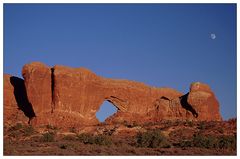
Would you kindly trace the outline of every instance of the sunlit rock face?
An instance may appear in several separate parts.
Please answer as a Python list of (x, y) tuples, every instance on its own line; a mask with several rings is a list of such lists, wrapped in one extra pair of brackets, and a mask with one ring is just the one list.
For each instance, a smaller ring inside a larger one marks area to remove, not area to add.
[(34, 63), (24, 65), (23, 69), (22, 70), (22, 75), (24, 78), (25, 85), (28, 99), (34, 107), (34, 110), (38, 117), (41, 113), (50, 112), (52, 108), (52, 100), (51, 81), (51, 68), (39, 62), (32, 62)]
[(198, 113), (201, 120), (222, 120), (222, 118), (219, 112), (219, 103), (216, 98), (214, 94), (208, 85), (198, 82), (194, 82), (196, 83), (192, 83), (190, 87), (190, 90), (187, 101)]
[[(109, 123), (132, 122), (142, 123), (147, 122), (154, 122), (165, 119), (170, 120), (222, 120), (221, 116), (219, 112), (219, 103), (208, 85), (198, 82), (191, 84), (189, 93), (185, 94), (170, 88), (157, 88), (148, 86), (143, 83), (127, 80), (111, 79), (98, 76), (86, 68), (74, 68), (58, 65), (50, 67), (38, 62), (33, 62), (24, 66), (22, 72), (24, 80), (27, 98), (33, 109), (34, 115), (28, 118), (33, 125), (50, 124), (65, 127), (85, 125), (94, 125), (99, 123), (96, 117), (96, 113), (104, 101), (109, 101), (119, 110), (113, 115), (105, 120)], [(14, 95), (9, 90), (6, 97), (6, 100), (13, 100)], [(8, 90), (8, 82), (4, 77), (4, 84)]]

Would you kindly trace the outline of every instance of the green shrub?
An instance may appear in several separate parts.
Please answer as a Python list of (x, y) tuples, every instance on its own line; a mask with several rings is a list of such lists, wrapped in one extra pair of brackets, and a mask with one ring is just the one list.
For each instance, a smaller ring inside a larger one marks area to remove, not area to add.
[(83, 134), (78, 134), (77, 137), (79, 141), (84, 143), (85, 144), (93, 144), (94, 143), (94, 139), (93, 135), (85, 133), (81, 133)]
[(55, 134), (52, 132), (46, 132), (48, 133), (44, 133), (42, 137), (41, 141), (46, 142), (53, 142), (54, 140)]
[(78, 135), (77, 136), (78, 140), (84, 143), (85, 144), (92, 144), (103, 145), (107, 146), (105, 145), (111, 145), (112, 143), (112, 142), (109, 136), (103, 135), (98, 135), (94, 136), (90, 134), (83, 133)]
[(32, 135), (35, 131), (33, 127), (30, 125), (25, 127), (24, 126), (23, 132), (24, 130), (24, 136), (28, 136)]
[(70, 141), (73, 140), (71, 141), (76, 140), (76, 137), (71, 135), (67, 135), (63, 137), (64, 140), (68, 140)]
[(218, 146), (220, 149), (231, 149), (236, 150), (236, 141), (237, 143), (236, 138), (236, 136), (223, 136), (219, 139)]
[(17, 131), (11, 131), (9, 134), (10, 137), (16, 138), (20, 137), (20, 133)]
[(17, 138), (21, 136), (21, 133), (19, 132), (23, 127), (24, 126), (20, 123), (16, 123), (18, 124), (11, 126), (12, 127), (8, 128), (9, 136), (14, 137), (12, 138)]
[(236, 137), (234, 136), (228, 136), (212, 137), (210, 136), (206, 137), (199, 135), (198, 135), (193, 138), (193, 142), (195, 147), (212, 148), (229, 149), (234, 149), (235, 151), (236, 147)]
[[(168, 127), (173, 125), (174, 123), (173, 121), (169, 120), (165, 120), (163, 123), (166, 125), (164, 126), (168, 126)], [(177, 123), (178, 126), (178, 124), (177, 121), (174, 122)]]
[(144, 133), (138, 133), (136, 137), (137, 142), (137, 146), (142, 147), (147, 147), (154, 148), (158, 147), (163, 148), (167, 148), (171, 147), (167, 139), (161, 132), (162, 131), (156, 130), (152, 130), (154, 131), (148, 131)]
[(198, 129), (202, 130), (206, 129), (206, 125), (204, 121), (203, 121), (199, 123)]
[(17, 124), (11, 127), (10, 127), (8, 131), (10, 132), (10, 136), (14, 137), (18, 137), (23, 135), (24, 136), (28, 136), (32, 135), (35, 131), (33, 127), (30, 125), (22, 125), (21, 123), (17, 123)]
[(110, 138), (108, 136), (104, 135), (97, 135), (99, 136), (95, 136), (94, 139), (94, 143), (98, 145), (102, 145), (107, 146), (112, 144), (112, 142)]
[(218, 137), (210, 136), (206, 136), (198, 134), (195, 134), (191, 140), (183, 140), (179, 142), (180, 147), (198, 147), (212, 149), (212, 148), (225, 149), (229, 149), (236, 150), (236, 136), (222, 136)]
[(174, 125), (175, 126), (182, 125), (184, 122), (178, 119), (176, 120), (169, 123), (171, 123), (170, 126)]
[(186, 122), (187, 126), (192, 127), (193, 127), (193, 121), (187, 120)]
[(12, 131), (14, 131), (19, 130), (23, 128), (23, 125), (20, 123), (15, 124), (17, 125), (12, 126), (7, 130)]
[(195, 135), (194, 134), (192, 141), (193, 139), (193, 144), (195, 147), (208, 148), (217, 148), (218, 146), (217, 147), (218, 143), (218, 139), (215, 137), (209, 136), (197, 135), (199, 134)]
[(180, 147), (192, 147), (193, 145), (192, 141), (190, 140), (181, 140), (179, 144)]

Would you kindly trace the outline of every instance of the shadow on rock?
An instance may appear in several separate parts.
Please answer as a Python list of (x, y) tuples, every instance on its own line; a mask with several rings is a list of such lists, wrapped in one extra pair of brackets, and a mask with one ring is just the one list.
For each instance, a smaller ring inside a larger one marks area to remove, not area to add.
[(12, 76), (11, 78), (10, 76), (10, 81), (12, 85), (14, 88), (14, 94), (16, 101), (18, 105), (18, 109), (22, 110), (27, 117), (29, 118), (29, 123), (31, 119), (36, 116), (33, 109), (32, 105), (29, 101), (27, 97), (26, 89), (24, 84), (24, 80), (20, 78)]
[(183, 108), (184, 108), (192, 113), (195, 118), (199, 117), (198, 116), (198, 113), (196, 111), (187, 101), (187, 100), (189, 93), (186, 94), (180, 97), (180, 102)]

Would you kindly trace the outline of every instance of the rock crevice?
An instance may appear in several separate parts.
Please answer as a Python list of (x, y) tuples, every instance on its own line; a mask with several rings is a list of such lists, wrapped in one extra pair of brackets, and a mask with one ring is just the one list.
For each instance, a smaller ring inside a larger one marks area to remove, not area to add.
[(55, 84), (54, 79), (54, 68), (51, 68), (51, 99), (52, 97), (51, 106), (51, 110), (52, 114), (55, 108), (54, 105), (55, 107), (54, 100), (54, 82)]

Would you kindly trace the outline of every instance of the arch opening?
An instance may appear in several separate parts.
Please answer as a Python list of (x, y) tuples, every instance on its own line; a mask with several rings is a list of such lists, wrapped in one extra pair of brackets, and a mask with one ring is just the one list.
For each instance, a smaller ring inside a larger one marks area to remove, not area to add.
[(100, 108), (96, 114), (97, 119), (101, 122), (104, 122), (107, 118), (111, 116), (118, 111), (118, 108), (112, 104), (112, 103), (107, 100), (105, 101), (104, 101), (102, 105), (101, 104)]

